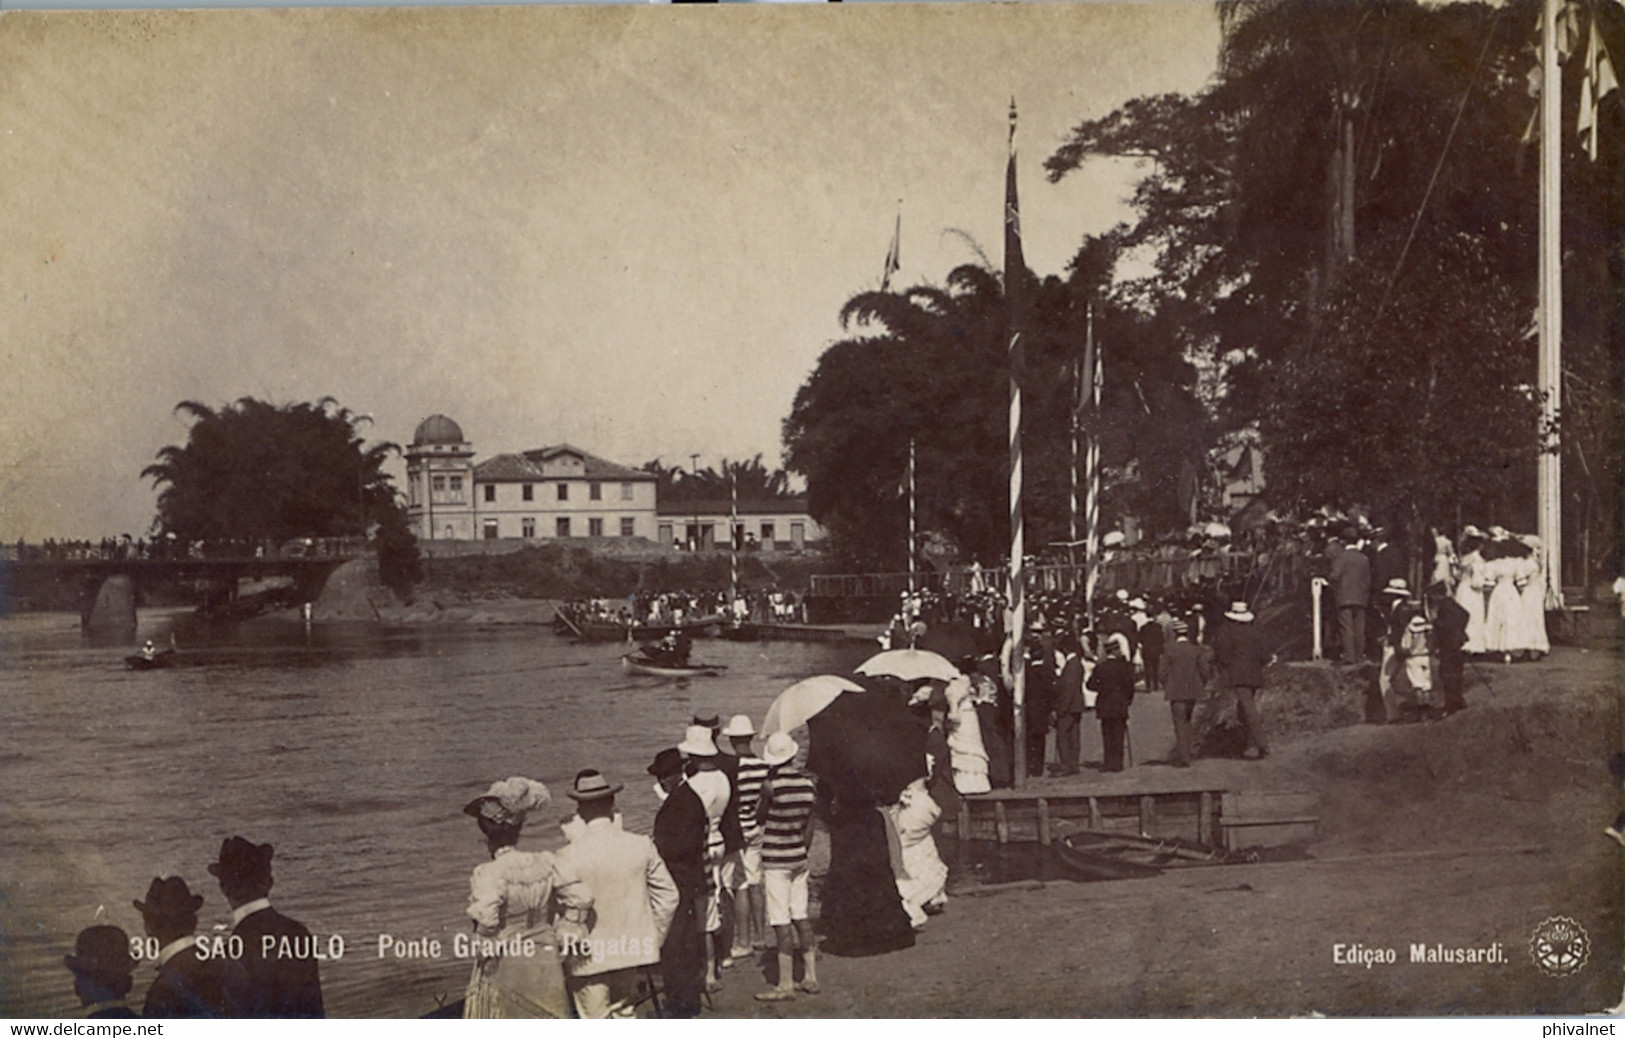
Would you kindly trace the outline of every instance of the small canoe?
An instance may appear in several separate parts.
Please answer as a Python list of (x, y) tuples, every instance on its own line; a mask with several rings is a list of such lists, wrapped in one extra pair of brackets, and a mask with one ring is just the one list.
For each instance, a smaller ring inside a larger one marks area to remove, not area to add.
[(129, 655), (124, 658), (127, 668), (134, 670), (147, 670), (167, 668), (172, 664), (176, 651), (172, 649), (166, 649), (150, 657), (140, 654)]
[(672, 677), (717, 676), (723, 671), (727, 669), (725, 665), (692, 663), (680, 666), (655, 662), (635, 653), (623, 655), (621, 659), (623, 668), (627, 673), (650, 676)]

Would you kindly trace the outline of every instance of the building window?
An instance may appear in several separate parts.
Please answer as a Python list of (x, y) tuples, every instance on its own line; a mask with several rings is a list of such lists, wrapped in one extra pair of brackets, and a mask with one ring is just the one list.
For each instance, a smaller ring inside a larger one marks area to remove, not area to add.
[(673, 524), (667, 523), (661, 523), (658, 528), (658, 537), (659, 543), (663, 546), (669, 547), (673, 544), (674, 536), (674, 528)]
[(791, 522), (790, 527), (791, 543), (793, 549), (799, 551), (803, 549), (805, 542), (805, 527), (804, 523), (798, 522)]
[(460, 495), (463, 489), (463, 478), (459, 475), (453, 475), (449, 477), (449, 488), (452, 493)]
[(635, 536), (635, 517), (620, 517), (620, 537), (631, 537)]
[(485, 539), (490, 540), (497, 539), (499, 535), (498, 519), (494, 518), (488, 518), (483, 521), (483, 534)]
[(633, 484), (629, 482), (622, 482), (620, 485), (620, 499), (623, 501), (630, 501), (634, 499), (633, 490)]
[(604, 524), (602, 518), (594, 517), (588, 519), (589, 525), (589, 529), (588, 533), (590, 537), (600, 537), (604, 536)]
[(760, 539), (763, 544), (772, 544), (775, 540), (775, 526), (773, 522), (761, 522), (760, 533)]
[(589, 499), (593, 501), (598, 501), (602, 499), (602, 483), (594, 482), (589, 483)]
[(522, 519), (522, 529), (521, 536), (527, 539), (534, 538), (536, 534), (536, 520), (532, 517), (526, 517)]
[(557, 500), (561, 501), (565, 501), (569, 499), (569, 484), (564, 482), (557, 483)]
[(432, 488), (433, 492), (441, 493), (445, 491), (445, 476), (436, 476), (432, 477)]
[(487, 484), (483, 486), (483, 500), (486, 502), (495, 502), (496, 498), (496, 486), (493, 484)]
[(522, 500), (527, 502), (534, 500), (534, 488), (532, 484), (522, 484)]
[[(556, 520), (556, 536), (562, 538), (567, 538), (571, 536), (570, 517), (558, 517)], [(561, 483), (561, 489), (565, 486)]]

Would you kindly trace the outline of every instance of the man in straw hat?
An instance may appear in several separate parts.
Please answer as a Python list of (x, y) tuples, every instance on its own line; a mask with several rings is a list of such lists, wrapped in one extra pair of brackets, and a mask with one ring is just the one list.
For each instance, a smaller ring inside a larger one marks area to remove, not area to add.
[(129, 951), (130, 939), (123, 929), (109, 925), (88, 927), (77, 935), (74, 953), (64, 956), (63, 962), (74, 976), (74, 992), (85, 1009), (84, 1016), (89, 1019), (135, 1019), (138, 1015), (127, 1006), (125, 1001), (133, 985), (134, 960)]
[(1227, 622), (1216, 632), (1214, 643), (1214, 661), (1225, 682), (1235, 695), (1238, 713), (1246, 729), (1249, 747), (1256, 749), (1256, 760), (1268, 757), (1269, 751), (1255, 698), (1264, 683), (1263, 670), (1274, 658), (1264, 647), (1254, 623), (1255, 618), (1246, 601), (1236, 601), (1224, 615)]
[[(764, 830), (763, 871), (768, 921), (776, 936), (778, 976), (776, 987), (754, 996), (761, 1001), (792, 1001), (797, 990), (809, 995), (820, 993), (816, 970), (816, 940), (809, 917), (809, 852), (815, 791), (813, 780), (793, 763), (800, 748), (788, 733), (772, 734), (763, 749), (763, 759), (771, 769), (763, 786), (758, 812)], [(799, 986), (794, 979), (794, 957), (799, 942), (804, 974)]]
[(725, 752), (720, 759), (732, 764), (728, 770), (734, 793), (727, 811), (739, 827), (740, 847), (729, 849), (721, 870), (724, 890), (728, 892), (733, 902), (733, 933), (730, 958), (746, 957), (766, 939), (765, 908), (761, 869), (762, 829), (754, 820), (762, 784), (768, 774), (768, 765), (753, 753), (754, 724), (747, 715), (739, 714), (731, 718), (720, 736), (728, 742), (718, 747)]
[(320, 1018), (325, 1015), (314, 939), (307, 928), (273, 908), (268, 897), (273, 884), (271, 863), (274, 851), (271, 844), (255, 844), (239, 835), (224, 840), (216, 861), (207, 866), (233, 910), (234, 935), (243, 938), (243, 965), (248, 975), (255, 1003), (249, 1008), (252, 1016), (273, 1018)]
[(154, 877), (144, 899), (131, 902), (141, 912), (146, 933), (159, 941), (158, 973), (147, 993), (142, 1015), (147, 1018), (231, 1018), (244, 1016), (252, 1003), (247, 974), (240, 963), (228, 957), (199, 955), (195, 933), (203, 897), (192, 894), (183, 877)]
[(721, 864), (727, 853), (730, 825), (726, 816), (732, 799), (732, 785), (721, 766), (713, 729), (691, 724), (677, 748), (687, 761), (688, 783), (704, 805), (709, 823), (706, 848), (708, 892), (705, 914), (705, 930), (709, 937), (711, 955), (706, 985), (708, 991), (720, 990), (722, 969), (727, 958), (732, 935), (726, 932), (721, 903)]
[(660, 950), (679, 904), (678, 888), (650, 838), (624, 831), (615, 822), (615, 796), (624, 786), (610, 783), (597, 769), (579, 771), (567, 794), (575, 801), (583, 826), (572, 842), (557, 853), (558, 861), (573, 868), (594, 892), (594, 907), (585, 939), (565, 935), (562, 950), (570, 967), (572, 996), (578, 1015), (585, 1019), (633, 1017), (641, 972), (659, 962)]
[(1171, 712), (1176, 741), (1172, 764), (1177, 767), (1189, 767), (1194, 757), (1194, 733), (1192, 717), (1195, 706), (1204, 696), (1211, 676), (1210, 649), (1192, 642), (1188, 622), (1177, 619), (1172, 626), (1175, 640), (1165, 649), (1160, 662), (1162, 683)]
[(673, 1017), (686, 1018), (698, 1015), (705, 984), (706, 963), (704, 917), (707, 889), (705, 857), (709, 820), (698, 794), (688, 785), (682, 753), (676, 747), (661, 751), (647, 770), (656, 780), (656, 795), (663, 801), (654, 821), (653, 841), (678, 891), (678, 903), (659, 955), (668, 1011)]

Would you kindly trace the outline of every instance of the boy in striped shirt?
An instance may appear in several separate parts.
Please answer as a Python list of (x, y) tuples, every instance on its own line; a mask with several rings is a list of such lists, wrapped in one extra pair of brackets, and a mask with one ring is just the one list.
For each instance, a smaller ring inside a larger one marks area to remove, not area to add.
[(735, 715), (720, 735), (729, 741), (729, 747), (718, 746), (727, 756), (718, 757), (725, 767), (731, 760), (734, 786), (734, 803), (744, 843), (740, 849), (730, 852), (724, 860), (721, 872), (722, 881), (733, 902), (733, 936), (730, 956), (735, 959), (749, 958), (755, 948), (764, 947), (767, 934), (762, 873), (762, 851), (763, 831), (756, 814), (760, 792), (769, 770), (768, 763), (753, 755), (751, 742), (755, 732), (749, 716)]
[[(768, 739), (761, 758), (771, 767), (759, 798), (757, 817), (763, 829), (762, 864), (768, 922), (773, 927), (777, 942), (778, 986), (755, 996), (760, 1001), (793, 1001), (796, 990), (812, 995), (820, 992), (816, 974), (816, 943), (808, 912), (808, 858), (815, 793), (813, 780), (793, 763), (799, 747), (788, 734), (778, 732)], [(805, 975), (798, 986), (793, 979), (794, 951), (799, 940)]]

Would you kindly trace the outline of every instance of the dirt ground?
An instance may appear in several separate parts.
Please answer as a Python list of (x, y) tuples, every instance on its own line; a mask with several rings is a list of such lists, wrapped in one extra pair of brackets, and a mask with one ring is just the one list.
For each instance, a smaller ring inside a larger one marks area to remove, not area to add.
[[(1621, 661), (1616, 649), (1559, 648), (1545, 663), (1469, 667), (1469, 709), (1438, 722), (1391, 727), (1351, 722), (1359, 702), (1316, 707), (1292, 702), (1320, 686), (1331, 699), (1354, 697), (1358, 682), (1332, 672), (1304, 681), (1282, 676), (1271, 717), (1321, 715), (1342, 726), (1319, 732), (1287, 731), (1267, 761), (1206, 760), (1184, 773), (1146, 763), (1110, 781), (1318, 791), (1322, 836), (1308, 848), (1310, 860), (1172, 870), (1154, 878), (1093, 883), (1055, 881), (956, 896), (909, 950), (867, 959), (820, 958), (823, 994), (769, 1006), (751, 997), (765, 986), (763, 963), (736, 965), (714, 1002), (724, 1016), (1094, 1016), (1485, 1015), (1599, 1012), (1622, 1002), (1621, 881), (1625, 850), (1602, 834), (1622, 803), (1605, 761), (1620, 746)], [(1539, 924), (1558, 915), (1577, 921), (1588, 934), (1587, 962), (1568, 977), (1548, 976), (1531, 956), (1531, 938)], [(1142, 761), (1161, 757), (1161, 696), (1141, 697), (1134, 718)], [(1489, 963), (1412, 963), (1411, 945), (1494, 949)], [(1394, 963), (1340, 964), (1354, 945), (1394, 952)], [(1085, 777), (1105, 789), (1108, 777)]]

